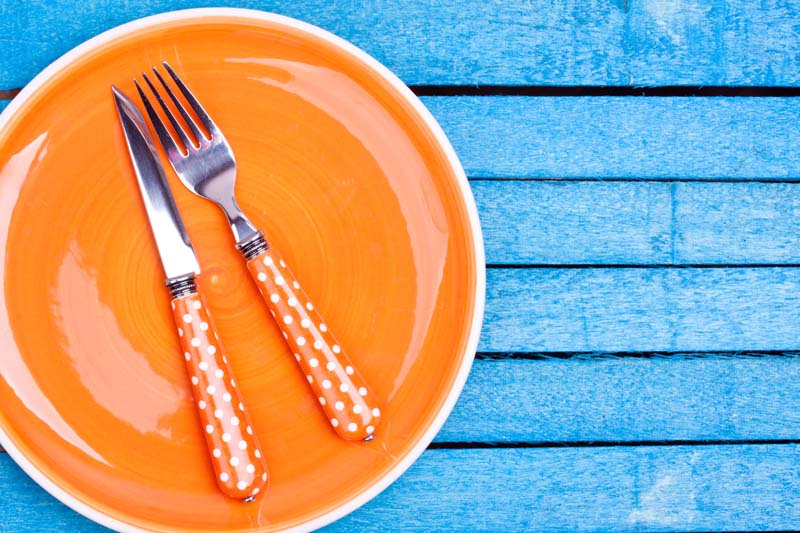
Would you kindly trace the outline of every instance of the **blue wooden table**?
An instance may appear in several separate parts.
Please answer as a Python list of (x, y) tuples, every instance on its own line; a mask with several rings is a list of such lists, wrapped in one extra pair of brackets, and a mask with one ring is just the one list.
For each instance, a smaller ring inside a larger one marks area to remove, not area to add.
[[(220, 1), (0, 0), (0, 99), (8, 99), (54, 58), (102, 30), (147, 14), (202, 5), (233, 5), (277, 12), (311, 22), (354, 42), (392, 69), (421, 96), (449, 136), (467, 171), (482, 219), (488, 263), (486, 317), (474, 370), (451, 418), (421, 459), (396, 483), (368, 505), (329, 527), (328, 531), (690, 531), (793, 530), (800, 524), (800, 98), (800, 1), (643, 0), (368, 2)], [(0, 452), (0, 531), (103, 531), (46, 495)]]

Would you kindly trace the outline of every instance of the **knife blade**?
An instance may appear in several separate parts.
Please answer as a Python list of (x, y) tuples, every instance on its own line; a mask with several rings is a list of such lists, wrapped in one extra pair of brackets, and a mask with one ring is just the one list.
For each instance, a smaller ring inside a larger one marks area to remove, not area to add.
[(133, 102), (122, 92), (112, 85), (115, 103), (125, 136), (143, 201), (168, 283), (175, 280), (199, 274), (199, 265), (188, 234), (178, 210), (157, 155), (154, 141), (142, 114)]

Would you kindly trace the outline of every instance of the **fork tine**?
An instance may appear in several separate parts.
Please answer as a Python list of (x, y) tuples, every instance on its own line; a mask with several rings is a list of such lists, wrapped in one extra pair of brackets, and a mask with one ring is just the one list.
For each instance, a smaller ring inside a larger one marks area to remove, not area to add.
[(159, 139), (170, 160), (176, 157), (183, 157), (183, 155), (161, 119), (151, 104), (150, 101), (139, 84), (135, 79), (134, 83)]
[(171, 88), (167, 84), (157, 69), (154, 66), (152, 69), (162, 86), (169, 96), (171, 100), (183, 118), (185, 122), (189, 127), (200, 145), (206, 138), (205, 136), (182, 104), (175, 95)]
[(169, 74), (200, 120), (212, 136), (221, 136), (221, 133), (206, 111), (184, 83), (167, 62), (163, 60), (162, 64)]
[(181, 142), (185, 150), (190, 151), (193, 147), (193, 146), (186, 133), (166, 104), (153, 84), (144, 72), (142, 75), (147, 84), (173, 127), (174, 130)]

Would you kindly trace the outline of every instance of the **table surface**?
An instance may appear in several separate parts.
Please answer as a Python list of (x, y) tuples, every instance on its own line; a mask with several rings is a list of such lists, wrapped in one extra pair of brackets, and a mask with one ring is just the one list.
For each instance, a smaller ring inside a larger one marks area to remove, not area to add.
[[(479, 210), (486, 244), (487, 276), (486, 318), (473, 371), (453, 414), (430, 447), (402, 478), (369, 504), (326, 529), (330, 531), (727, 531), (796, 529), (800, 521), (800, 235), (800, 76), (800, 2), (733, 0), (518, 0), (473, 2), (227, 1), (0, 0), (0, 100), (0, 107), (50, 61), (100, 31), (144, 15), (201, 5), (237, 5), (281, 13), (321, 26), (357, 44), (397, 73), (423, 100), (447, 132), (466, 169)], [(57, 502), (27, 478), (6, 454), (0, 452), (0, 532), (105, 531)]]

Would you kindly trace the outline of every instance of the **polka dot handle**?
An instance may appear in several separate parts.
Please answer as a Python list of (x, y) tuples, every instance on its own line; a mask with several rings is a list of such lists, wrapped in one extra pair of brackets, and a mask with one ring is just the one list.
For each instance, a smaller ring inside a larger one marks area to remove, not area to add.
[(349, 440), (368, 440), (372, 438), (380, 417), (380, 412), (366, 385), (308, 297), (279, 254), (274, 249), (270, 248), (248, 261), (248, 268), (270, 310), (333, 428), (340, 437)]
[(217, 483), (223, 493), (232, 498), (250, 501), (263, 490), (267, 482), (267, 468), (226, 356), (223, 351), (204, 300), (200, 294), (196, 292), (172, 300), (173, 312), (192, 385), (195, 406), (199, 415), (213, 466)]

